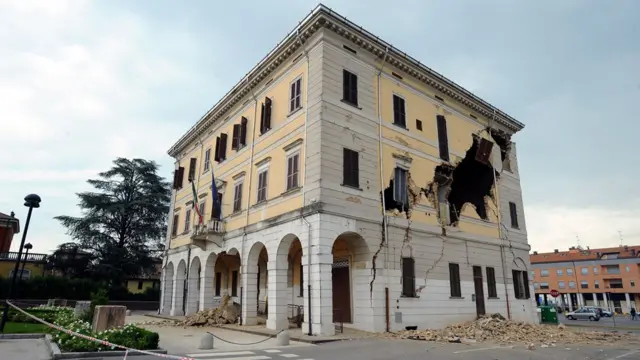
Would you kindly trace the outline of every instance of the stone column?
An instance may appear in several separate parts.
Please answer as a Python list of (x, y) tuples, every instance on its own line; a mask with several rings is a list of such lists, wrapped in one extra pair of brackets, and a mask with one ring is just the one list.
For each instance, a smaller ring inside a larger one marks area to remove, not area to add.
[(257, 325), (257, 307), (258, 303), (257, 300), (258, 293), (257, 288), (258, 264), (248, 264), (241, 267), (245, 270), (241, 273), (243, 287), (242, 288), (242, 325)]
[(578, 293), (578, 301), (579, 307), (581, 307), (585, 306), (585, 302), (584, 295), (583, 293)]
[(211, 308), (214, 306), (214, 278), (213, 271), (209, 272), (210, 271), (205, 271), (205, 275), (201, 279), (200, 286), (201, 290), (199, 296), (200, 294), (200, 310), (203, 310)]
[(180, 271), (176, 271), (174, 278), (173, 294), (172, 295), (173, 299), (171, 308), (170, 315), (175, 316), (180, 316), (184, 315), (183, 308), (183, 304), (184, 300), (183, 298), (185, 274)]
[(607, 297), (608, 297), (606, 293), (603, 293), (603, 297), (604, 307), (607, 309), (609, 309), (609, 306)]
[(594, 306), (598, 307), (599, 305), (597, 293), (593, 293), (592, 296), (593, 296)]
[(629, 293), (625, 293), (626, 310), (627, 313), (631, 312), (630, 311), (631, 305)]
[(567, 297), (568, 303), (569, 311), (573, 311), (574, 310), (572, 298), (572, 294), (571, 293), (567, 293)]
[[(288, 329), (289, 325), (287, 314), (287, 268), (279, 268), (277, 259), (273, 261), (269, 261), (267, 266), (268, 272), (268, 285), (267, 289), (268, 311), (267, 328), (277, 330)], [(285, 257), (284, 261), (284, 265), (288, 267), (288, 263)]]
[(198, 276), (197, 272), (193, 271), (188, 280), (187, 297), (186, 311), (186, 315), (190, 315), (196, 313), (198, 310), (199, 305), (200, 293), (199, 287), (200, 279)]
[(307, 310), (308, 306), (307, 289), (305, 289), (305, 322), (303, 325), (303, 332), (308, 333), (309, 329), (308, 317), (307, 314), (311, 314), (312, 333), (315, 335), (335, 335), (335, 327), (333, 319), (332, 267), (333, 263), (332, 246), (314, 246), (311, 250), (315, 253), (311, 254), (311, 269), (308, 269), (306, 257), (303, 257), (304, 273), (309, 275), (307, 284), (311, 284), (311, 311)]

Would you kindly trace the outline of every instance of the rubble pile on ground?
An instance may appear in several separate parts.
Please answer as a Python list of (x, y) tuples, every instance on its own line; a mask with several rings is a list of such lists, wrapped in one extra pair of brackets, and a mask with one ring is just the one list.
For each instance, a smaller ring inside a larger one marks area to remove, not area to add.
[(200, 326), (213, 325), (232, 324), (236, 323), (239, 317), (240, 310), (238, 305), (234, 304), (229, 296), (225, 294), (222, 298), (220, 305), (215, 308), (206, 309), (189, 316), (183, 321), (177, 324), (183, 326)]
[(538, 343), (547, 346), (553, 346), (557, 344), (588, 343), (609, 343), (627, 340), (630, 336), (623, 334), (596, 332), (578, 332), (567, 329), (564, 325), (552, 326), (533, 324), (506, 320), (500, 313), (482, 317), (477, 320), (448, 326), (441, 330), (416, 330), (402, 331), (393, 335), (396, 338), (422, 340), (440, 342), (489, 342), (502, 344), (525, 343), (529, 344)]

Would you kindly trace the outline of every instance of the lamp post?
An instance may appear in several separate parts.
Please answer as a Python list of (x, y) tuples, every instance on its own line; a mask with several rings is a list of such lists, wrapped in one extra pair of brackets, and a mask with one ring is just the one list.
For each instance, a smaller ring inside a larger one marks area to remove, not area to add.
[[(27, 234), (33, 209), (34, 208), (39, 208), (40, 206), (41, 199), (38, 195), (34, 194), (29, 194), (24, 198), (25, 202), (24, 206), (29, 208), (24, 230), (20, 245), (17, 260), (14, 269), (11, 284), (9, 290), (7, 299), (11, 299), (13, 294), (14, 289), (16, 284), (17, 274), (19, 269), (22, 252), (25, 245), (26, 236)], [(8, 317), (9, 306), (6, 301), (1, 321), (0, 322), (0, 332), (4, 332), (4, 327), (7, 321)]]
[(28, 257), (29, 249), (30, 251), (33, 247), (31, 243), (27, 243), (26, 245), (25, 243), (24, 249), (26, 249), (26, 250), (20, 273), (21, 278), (23, 277), (24, 271), (24, 270)]

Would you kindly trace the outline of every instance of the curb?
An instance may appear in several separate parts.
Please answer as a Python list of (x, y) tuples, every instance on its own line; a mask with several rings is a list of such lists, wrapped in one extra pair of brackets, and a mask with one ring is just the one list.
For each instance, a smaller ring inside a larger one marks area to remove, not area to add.
[(14, 340), (25, 339), (36, 339), (45, 338), (45, 334), (41, 333), (34, 333), (28, 334), (30, 333), (26, 333), (22, 334), (0, 334), (0, 339)]
[[(97, 358), (116, 357), (123, 358), (126, 354), (128, 358), (131, 356), (148, 355), (138, 352), (128, 352), (119, 350), (117, 351), (85, 352), (68, 352), (62, 353), (60, 349), (56, 343), (52, 341), (50, 335), (46, 336), (45, 341), (49, 347), (51, 356), (51, 358), (55, 360), (70, 359), (78, 359)], [(161, 349), (157, 349), (155, 350), (145, 350), (157, 354), (167, 354), (167, 350)]]
[(180, 319), (176, 319), (168, 316), (156, 314), (149, 313), (151, 314), (144, 314), (144, 316), (166, 320), (178, 322), (176, 321), (180, 321)]

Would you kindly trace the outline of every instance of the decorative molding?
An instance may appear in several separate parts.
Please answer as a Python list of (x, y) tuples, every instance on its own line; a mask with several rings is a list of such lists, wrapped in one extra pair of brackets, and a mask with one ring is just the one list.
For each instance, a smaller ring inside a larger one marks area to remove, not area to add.
[(355, 44), (398, 69), (445, 94), (476, 112), (496, 121), (515, 132), (523, 129), (524, 125), (515, 119), (416, 60), (340, 15), (325, 6), (320, 4), (293, 30), (281, 41), (238, 83), (168, 150), (168, 154), (174, 157), (182, 152), (195, 138), (208, 131), (211, 125), (224, 118), (232, 108), (273, 73), (277, 68), (295, 54), (302, 44), (323, 28), (332, 31)]
[(392, 156), (396, 159), (409, 165), (412, 163), (412, 158), (408, 156), (403, 154), (393, 153)]
[(193, 200), (188, 200), (190, 201), (185, 202), (185, 206), (192, 206), (193, 202)]
[(282, 148), (286, 152), (290, 151), (303, 143), (303, 139), (301, 138), (299, 138)]
[(173, 209), (174, 213), (179, 212), (181, 211), (181, 207), (177, 207)]
[(260, 167), (267, 164), (271, 161), (272, 158), (269, 156), (267, 156), (267, 157), (255, 163), (256, 168), (257, 167)]
[(246, 173), (246, 171), (242, 171), (232, 177), (233, 180), (238, 180), (244, 177)]
[(208, 196), (208, 192), (205, 192), (198, 195), (199, 200), (200, 199), (205, 198)]

